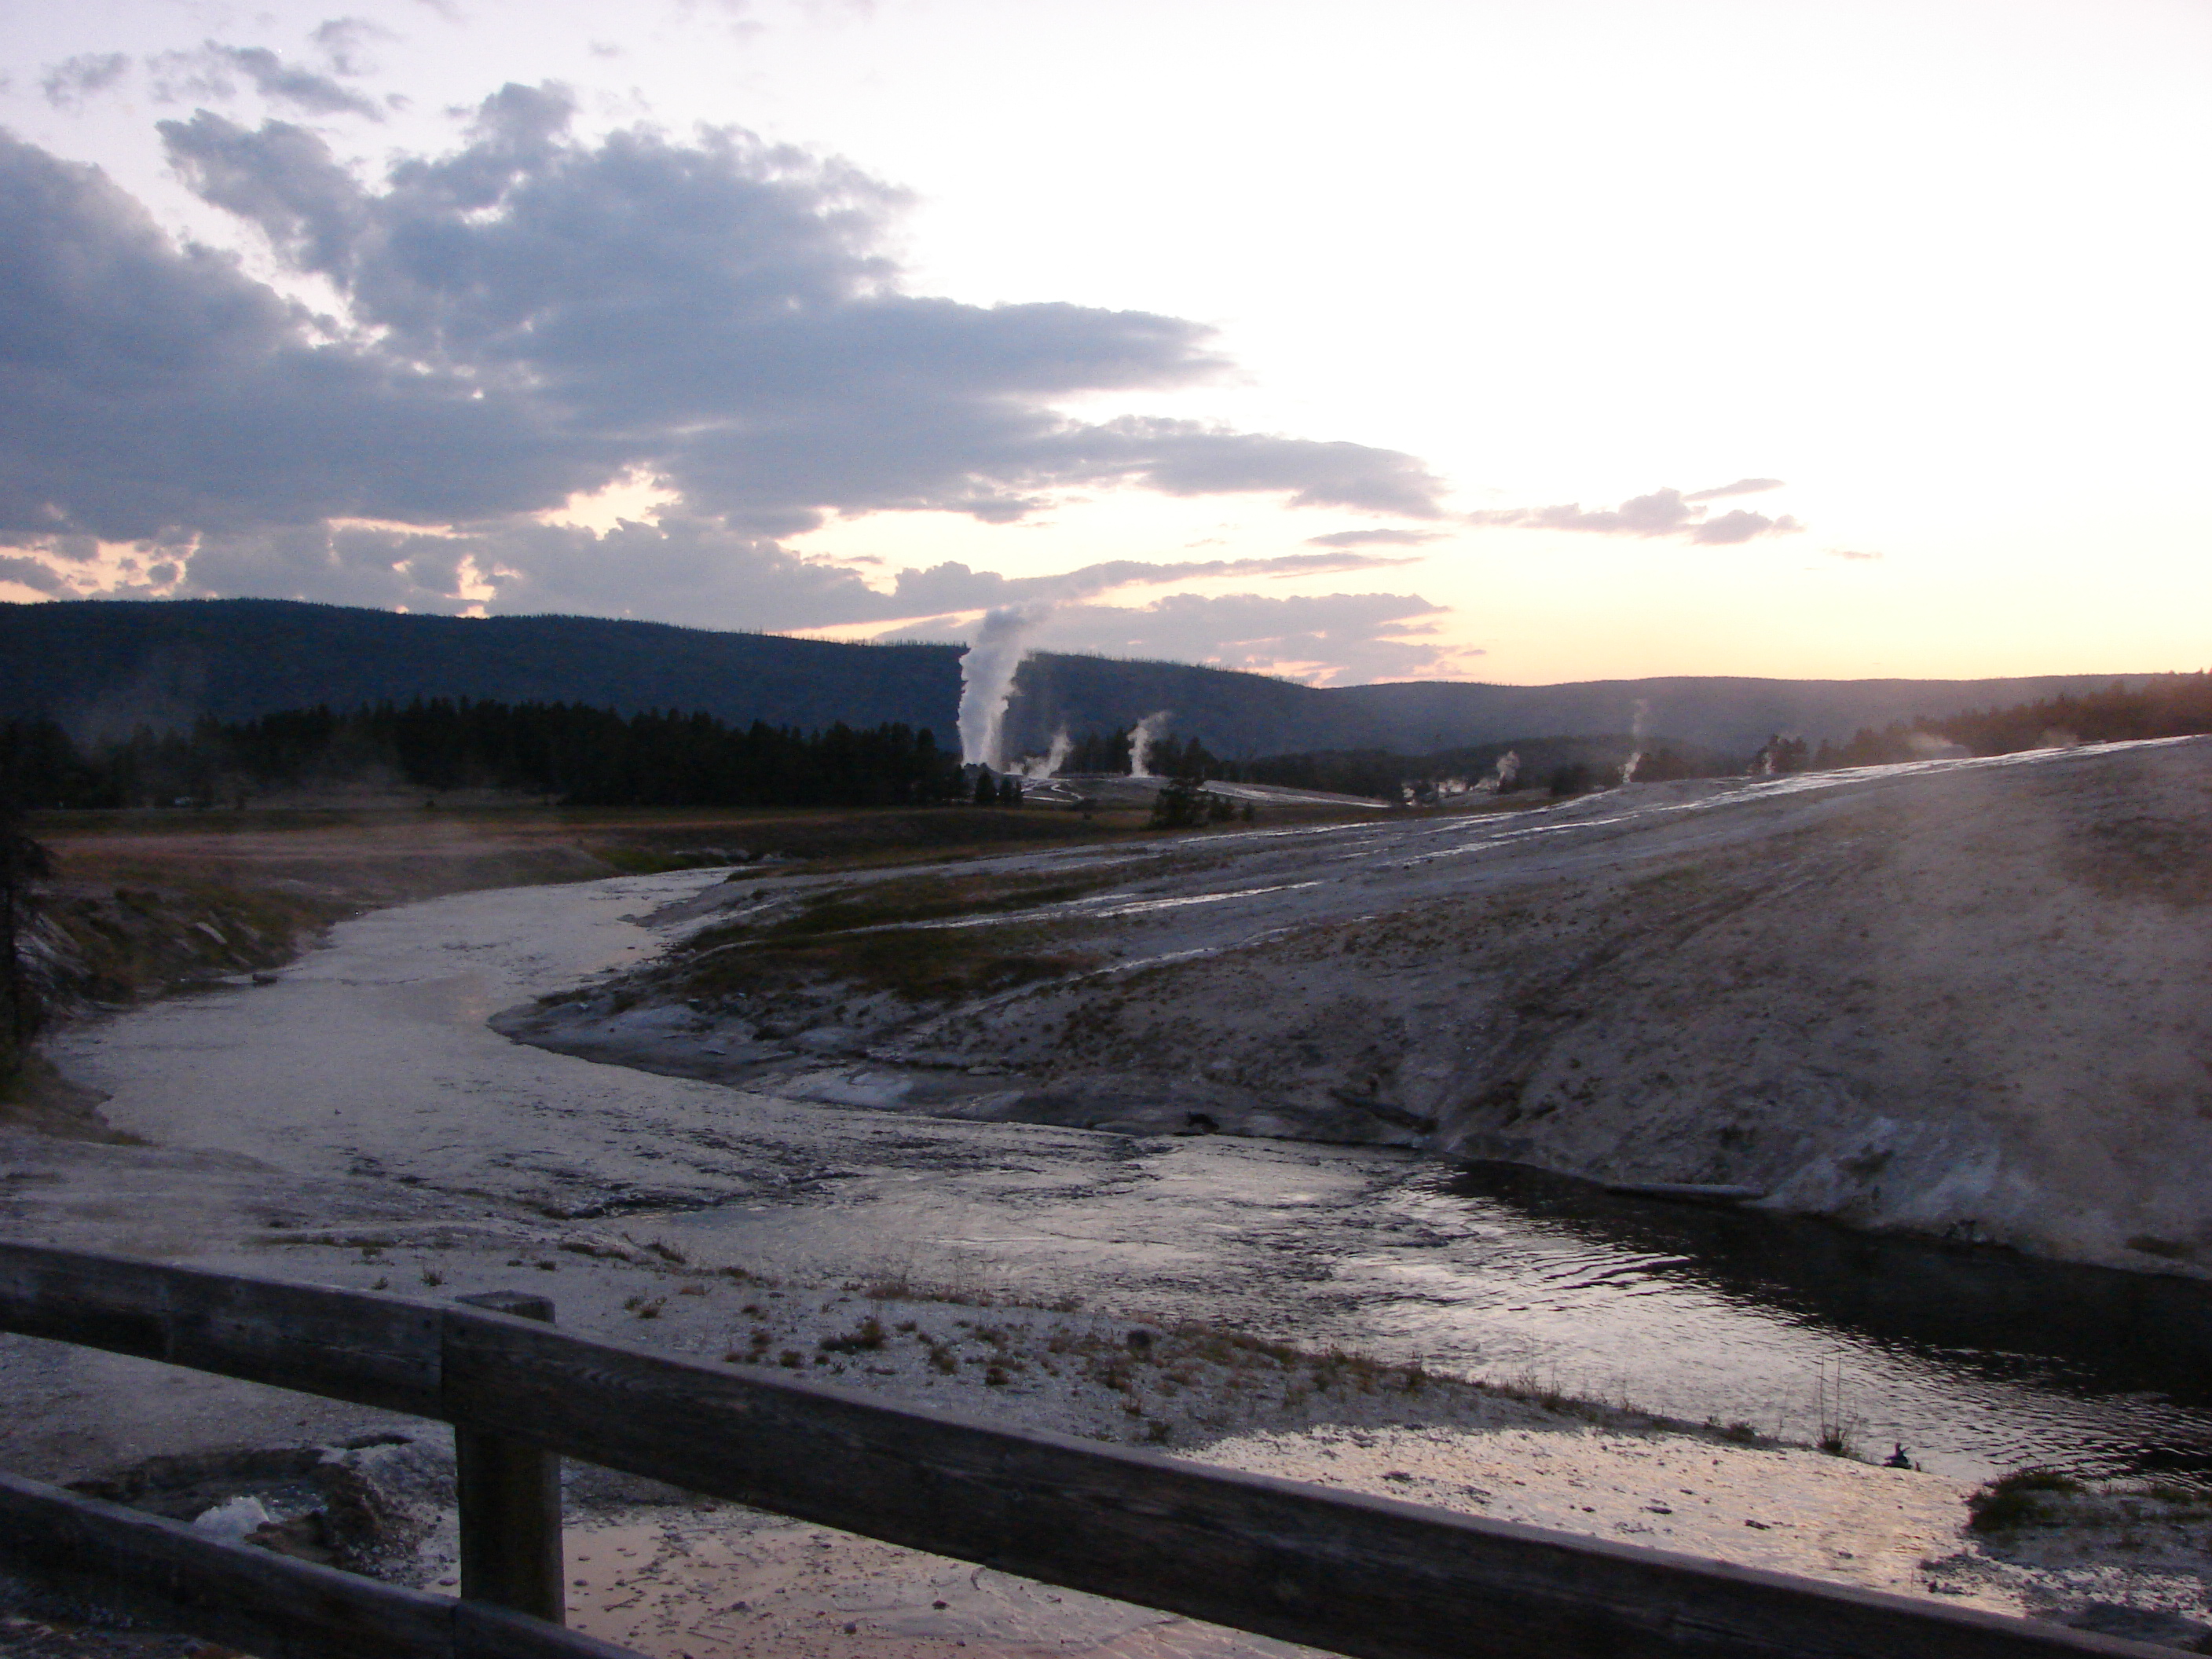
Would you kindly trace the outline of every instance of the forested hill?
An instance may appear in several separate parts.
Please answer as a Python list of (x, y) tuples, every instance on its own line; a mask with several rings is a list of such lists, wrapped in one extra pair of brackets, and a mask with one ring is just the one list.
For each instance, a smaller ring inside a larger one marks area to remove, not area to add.
[[(858, 729), (903, 722), (953, 744), (959, 683), (957, 647), (850, 645), (599, 618), (540, 617), (461, 620), (268, 599), (0, 605), (0, 716), (51, 715), (84, 741), (125, 735), (138, 725), (173, 728), (205, 714), (229, 721), (317, 706), (342, 709), (436, 697), (705, 712), (727, 722), (817, 729), (840, 720)], [(1127, 726), (1158, 710), (1224, 757), (1358, 748), (1413, 754), (1534, 736), (1627, 732), (1642, 702), (1651, 734), (1748, 757), (1777, 732), (1841, 742), (1863, 727), (2100, 690), (2119, 676), (2100, 675), (1968, 681), (1821, 681), (1693, 678), (1525, 687), (1432, 682), (1320, 690), (1256, 675), (1180, 665), (1042, 654), (1024, 664), (1007, 729), (1017, 749), (1040, 751), (1060, 726), (1078, 735)]]
[(846, 645), (617, 620), (562, 617), (451, 618), (274, 600), (82, 602), (0, 606), (0, 715), (50, 715), (84, 740), (125, 735), (136, 726), (177, 726), (205, 714), (228, 722), (315, 706), (344, 709), (431, 697), (707, 712), (731, 723), (817, 728), (841, 720), (859, 728), (902, 721), (951, 737), (958, 693), (957, 650), (949, 647)]

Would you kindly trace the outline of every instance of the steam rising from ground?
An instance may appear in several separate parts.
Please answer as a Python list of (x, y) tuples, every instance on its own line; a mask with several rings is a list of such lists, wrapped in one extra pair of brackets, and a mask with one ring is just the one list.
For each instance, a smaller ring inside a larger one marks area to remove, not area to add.
[(1638, 698), (1635, 704), (1632, 728), (1632, 750), (1622, 768), (1620, 781), (1624, 785), (1632, 782), (1638, 768), (1644, 757), (1644, 744), (1649, 732), (1650, 708), (1649, 698)]
[(1025, 778), (1041, 780), (1055, 776), (1072, 750), (1072, 741), (1065, 726), (1054, 732), (1048, 753), (1042, 757), (1030, 757), (1024, 759), (1019, 768), (1020, 775)]
[(1149, 769), (1150, 750), (1170, 717), (1170, 711), (1163, 710), (1146, 715), (1139, 722), (1130, 734), (1130, 775), (1140, 777), (1151, 775)]
[(1510, 786), (1517, 776), (1521, 763), (1516, 751), (1509, 750), (1500, 757), (1492, 769), (1475, 787), (1480, 792), (1492, 794), (1500, 793)]
[(1006, 606), (987, 612), (971, 644), (961, 659), (962, 690), (957, 717), (963, 763), (1000, 768), (1004, 718), (1012, 694), (1014, 677), (1036, 631), (1051, 612), (1049, 605)]

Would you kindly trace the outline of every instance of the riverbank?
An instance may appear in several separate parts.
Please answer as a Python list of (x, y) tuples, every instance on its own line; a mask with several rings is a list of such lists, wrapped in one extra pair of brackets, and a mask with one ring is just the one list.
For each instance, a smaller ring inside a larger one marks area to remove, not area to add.
[[(1001, 1415), (1020, 1410), (1182, 1455), (1290, 1435), (1320, 1474), (1348, 1460), (1332, 1434), (1445, 1434), (1443, 1462), (1471, 1469), (1493, 1448), (1529, 1464), (1547, 1502), (1570, 1498), (1535, 1454), (1607, 1435), (1648, 1444), (1650, 1425), (1474, 1415), (1484, 1401), (1526, 1408), (1530, 1394), (1628, 1395), (1662, 1415), (1805, 1442), (1820, 1427), (1816, 1380), (1843, 1364), (1862, 1445), (1906, 1440), (1964, 1526), (1963, 1494), (2007, 1465), (2196, 1444), (2200, 1417), (2118, 1377), (2106, 1395), (2068, 1394), (2074, 1361), (2007, 1350), (1988, 1366), (1874, 1310), (1831, 1310), (1799, 1287), (1770, 1306), (1734, 1292), (1688, 1252), (1464, 1189), (1446, 1167), (1407, 1150), (969, 1121), (827, 1105), (589, 1062), (507, 1042), (484, 1027), (486, 1014), (656, 957), (667, 924), (729, 883), (701, 872), (467, 895), (354, 917), (269, 984), (222, 985), (64, 1032), (57, 1056), (137, 1146), (0, 1137), (0, 1202), (9, 1236), (434, 1297), (524, 1285), (554, 1295), (564, 1325), (701, 1355), (797, 1352), (807, 1373)], [(783, 1523), (698, 1510), (668, 1494), (586, 1486), (577, 1493), (577, 1535), (611, 1531), (604, 1608), (647, 1606), (642, 1562), (690, 1583), (691, 1561), (758, 1562), (777, 1616), (744, 1641), (808, 1643), (837, 1612), (832, 1646), (877, 1598), (892, 1610), (871, 1641), (1003, 1641), (1182, 1651), (1189, 1627), (1116, 1610), (1079, 1628), (1039, 1623), (1063, 1602), (940, 1564), (903, 1565)], [(422, 1432), (421, 1425), (47, 1345), (0, 1343), (0, 1456), (25, 1473), (112, 1474), (161, 1456)], [(1089, 1377), (1138, 1325), (1164, 1334), (1187, 1326), (1299, 1352), (1296, 1364), (1198, 1369), (1192, 1385), (1133, 1358), (1133, 1396)], [(1809, 1518), (1838, 1501), (1820, 1480), (1885, 1482), (1903, 1475), (1799, 1451), (1730, 1480), (1782, 1494)], [(1583, 1496), (1590, 1529), (1633, 1523), (1666, 1494), (1624, 1480), (1617, 1509)], [(1443, 1409), (1447, 1388), (1393, 1389), (1417, 1362), (1426, 1377), (1489, 1379)], [(820, 1347), (857, 1334), (881, 1300), (885, 1349)], [(1681, 1443), (1710, 1460), (1757, 1453), (1700, 1431)], [(717, 1576), (719, 1601), (675, 1599), (694, 1621), (746, 1596)], [(1449, 1481), (1392, 1444), (1380, 1471)], [(441, 1479), (438, 1442), (414, 1439), (425, 1494)], [(2024, 1277), (2019, 1295), (2048, 1309), (2048, 1285)], [(950, 1377), (927, 1355), (951, 1348)]]
[(916, 1115), (1152, 1133), (1208, 1133), (1402, 1146), (1535, 1166), (1601, 1182), (1736, 1188), (1775, 1210), (2144, 1272), (2212, 1278), (2212, 1121), (2203, 1115), (2203, 1054), (2212, 1052), (2212, 936), (2201, 923), (2212, 894), (2212, 739), (2191, 738), (1794, 776), (1632, 787), (1527, 813), (1445, 816), (1007, 857), (835, 882), (732, 881), (667, 913), (667, 951), (611, 982), (570, 987), (498, 1017), (502, 1032), (556, 1051), (810, 1100)]
[[(469, 793), (337, 796), (245, 810), (166, 809), (35, 813), (30, 828), (55, 859), (54, 878), (42, 884), (28, 951), (52, 1025), (270, 974), (293, 961), (339, 921), (380, 908), (470, 891), (599, 880), (622, 875), (741, 866), (769, 872), (806, 860), (830, 870), (895, 866), (906, 860), (1014, 845), (1084, 843), (1132, 835), (1143, 823), (1136, 810), (1077, 816), (951, 809), (933, 811), (570, 810)], [(108, 1134), (92, 1098), (60, 1079), (36, 1050), (19, 1073), (0, 1079), (0, 1121), (65, 1133)]]

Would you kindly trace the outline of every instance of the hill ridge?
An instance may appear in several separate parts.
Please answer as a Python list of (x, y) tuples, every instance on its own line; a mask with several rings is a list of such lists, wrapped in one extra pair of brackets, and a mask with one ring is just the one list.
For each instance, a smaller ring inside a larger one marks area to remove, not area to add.
[[(637, 620), (555, 615), (474, 618), (415, 615), (289, 599), (223, 599), (0, 605), (0, 717), (51, 714), (83, 739), (185, 722), (204, 713), (230, 720), (324, 702), (338, 708), (423, 696), (579, 702), (623, 709), (702, 709), (732, 722), (814, 727), (903, 721), (955, 743), (961, 647), (919, 643), (848, 643)], [(1056, 728), (1103, 731), (1168, 709), (1175, 727), (1227, 757), (1364, 747), (1409, 754), (1524, 737), (1626, 732), (1642, 701), (1653, 735), (1748, 754), (1776, 730), (1842, 740), (1865, 725), (2013, 703), (2147, 678), (2140, 674), (2039, 676), (1969, 680), (1784, 680), (1742, 676), (1674, 676), (1522, 686), (1474, 681), (1415, 681), (1319, 689), (1258, 673), (1187, 664), (1040, 653), (1024, 664), (1006, 730), (1016, 752), (1042, 752)]]

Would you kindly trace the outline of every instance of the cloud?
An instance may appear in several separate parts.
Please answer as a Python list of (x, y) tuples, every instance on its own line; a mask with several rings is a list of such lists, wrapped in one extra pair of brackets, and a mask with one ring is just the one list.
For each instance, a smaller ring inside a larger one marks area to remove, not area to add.
[(361, 54), (371, 41), (395, 41), (400, 38), (393, 31), (371, 21), (359, 17), (345, 16), (328, 20), (318, 26), (308, 36), (323, 52), (333, 75), (356, 78), (371, 73), (374, 69)]
[(1734, 509), (1716, 518), (1699, 521), (1687, 532), (1690, 541), (1703, 544), (1736, 544), (1765, 536), (1799, 533), (1805, 527), (1791, 516), (1772, 518), (1744, 509)]
[(363, 185), (311, 131), (276, 120), (250, 130), (209, 111), (161, 125), (173, 164), (203, 198), (256, 226), (289, 266), (327, 278), (350, 307), (345, 319), (316, 319), (208, 249), (170, 245), (138, 204), (101, 175), (15, 141), (0, 142), (1, 283), (15, 343), (0, 358), (37, 431), (0, 442), (2, 529), (92, 529), (108, 538), (354, 516), (432, 525), (550, 507), (636, 470), (663, 478), (690, 514), (757, 537), (808, 530), (829, 510), (946, 509), (997, 522), (1024, 517), (1062, 487), (1133, 484), (1174, 494), (1276, 493), (1293, 501), (1435, 517), (1440, 484), (1413, 458), (1387, 450), (1138, 416), (1085, 423), (1052, 407), (1067, 395), (1183, 386), (1223, 368), (1205, 328), (1175, 318), (1048, 302), (981, 307), (905, 294), (881, 246), (902, 195), (840, 163), (726, 130), (681, 145), (646, 129), (574, 143), (564, 94), (512, 86), (487, 101), (466, 143), (444, 156), (400, 160), (379, 189)]
[(131, 59), (127, 53), (117, 52), (77, 54), (48, 68), (40, 83), (47, 103), (57, 109), (79, 109), (91, 97), (118, 82), (130, 68)]
[(793, 534), (819, 523), (822, 510), (945, 509), (1001, 523), (1027, 516), (1057, 487), (1133, 483), (1170, 493), (1284, 492), (1294, 501), (1434, 515), (1439, 484), (1411, 457), (1363, 446), (1250, 434), (1144, 416), (1085, 424), (1054, 412), (1047, 400), (1075, 393), (1182, 386), (1221, 370), (1206, 330), (1177, 319), (1046, 302), (978, 307), (903, 294), (879, 244), (903, 196), (842, 164), (724, 130), (684, 147), (644, 129), (615, 134), (592, 148), (570, 141), (565, 94), (512, 86), (486, 102), (470, 144), (447, 157), (401, 162), (381, 192), (364, 190), (312, 132), (273, 121), (252, 132), (210, 112), (162, 126), (174, 162), (204, 198), (256, 223), (287, 261), (331, 279), (395, 356), (468, 368), (489, 397), (505, 392), (556, 417), (569, 432), (620, 442), (611, 462), (651, 469), (697, 510), (761, 534)]
[[(20, 416), (0, 428), (0, 544), (40, 559), (70, 592), (99, 591), (61, 556), (65, 538), (139, 544), (191, 594), (258, 593), (422, 610), (567, 611), (775, 629), (952, 613), (1034, 599), (1080, 602), (1117, 587), (1204, 577), (1277, 578), (1401, 562), (1368, 549), (1415, 544), (1428, 531), (1348, 531), (1276, 560), (1113, 562), (1051, 577), (1010, 578), (957, 564), (901, 573), (890, 592), (781, 544), (834, 514), (927, 509), (1012, 521), (1073, 489), (1137, 487), (1173, 495), (1246, 494), (1432, 521), (1443, 486), (1415, 458), (1390, 450), (1142, 415), (1082, 421), (1060, 411), (1067, 398), (1176, 388), (1225, 368), (1209, 330), (1178, 318), (1047, 301), (981, 307), (908, 293), (885, 247), (903, 193), (837, 161), (726, 129), (678, 140), (645, 127), (580, 141), (564, 92), (511, 86), (487, 100), (456, 147), (361, 176), (307, 127), (274, 118), (249, 127), (206, 108), (160, 126), (178, 175), (344, 307), (325, 317), (252, 277), (233, 255), (171, 238), (108, 176), (0, 132), (0, 399)], [(359, 110), (352, 90), (251, 49), (207, 47), (192, 71), (239, 77), (298, 107)], [(643, 476), (672, 497), (654, 524), (623, 524), (606, 534), (541, 520), (572, 497)], [(351, 71), (368, 31), (343, 18), (316, 33), (332, 65)]]
[(53, 598), (74, 598), (75, 591), (46, 561), (25, 555), (0, 555), (0, 580), (19, 584)]
[(1772, 478), (1744, 478), (1729, 484), (1692, 492), (1682, 497), (1686, 501), (1693, 503), (1745, 495), (1761, 493), (1784, 487), (1784, 481)]
[(1797, 533), (1806, 527), (1790, 516), (1771, 517), (1744, 509), (1735, 509), (1710, 519), (1703, 501), (1767, 487), (1771, 480), (1746, 480), (1732, 485), (1686, 495), (1671, 488), (1628, 500), (1614, 508), (1587, 512), (1577, 503), (1541, 507), (1481, 510), (1466, 515), (1468, 522), (1480, 526), (1528, 528), (1643, 538), (1679, 537), (1698, 544), (1735, 544), (1765, 536)]
[[(351, 113), (381, 121), (383, 112), (374, 100), (340, 84), (336, 79), (287, 63), (268, 48), (229, 46), (210, 40), (195, 51), (167, 52), (147, 62), (155, 77), (155, 95), (160, 102), (179, 102), (198, 98), (225, 100), (236, 96), (240, 76), (264, 98), (311, 115)], [(367, 24), (335, 36), (343, 52)], [(318, 42), (330, 48), (319, 28)], [(351, 25), (354, 20), (338, 20), (342, 25)]]
[(1191, 580), (1265, 576), (1279, 579), (1395, 565), (1407, 561), (1355, 554), (1335, 553), (1321, 555), (1291, 555), (1255, 559), (1176, 562), (1111, 561), (1044, 576), (1011, 578), (955, 562), (901, 572), (887, 601), (891, 616), (911, 617), (925, 611), (955, 611), (1020, 604), (1066, 603), (1133, 586), (1156, 586)]
[(1369, 545), (1417, 545), (1437, 539), (1444, 533), (1438, 531), (1401, 528), (1376, 528), (1337, 532), (1308, 538), (1308, 544), (1332, 548), (1351, 548)]
[(0, 538), (21, 544), (76, 532), (116, 543), (259, 524), (298, 525), (335, 515), (434, 522), (527, 509), (597, 478), (592, 460), (550, 441), (544, 416), (520, 398), (477, 397), (478, 380), (448, 365), (417, 365), (374, 348), (319, 343), (315, 319), (210, 249), (175, 246), (140, 205), (94, 168), (66, 162), (0, 133), (0, 401), (16, 416), (0, 428)]
[(1884, 558), (1886, 555), (1877, 550), (1863, 550), (1837, 548), (1822, 550), (1831, 557), (1847, 562), (1876, 562)]
[(872, 586), (845, 560), (808, 557), (714, 521), (670, 515), (656, 524), (623, 523), (603, 534), (585, 527), (518, 520), (437, 534), (386, 525), (318, 525), (257, 529), (203, 538), (191, 565), (194, 593), (245, 592), (453, 615), (483, 605), (497, 612), (614, 615), (710, 626), (796, 629), (921, 618), (957, 634), (959, 614), (1013, 605), (1056, 605), (1127, 588), (1205, 578), (1306, 575), (1397, 562), (1357, 555), (1293, 555), (1268, 559), (1166, 562), (1115, 561), (1053, 574), (1016, 578), (952, 562), (899, 571), (888, 591)]
[(1279, 597), (1251, 593), (1221, 595), (1173, 594), (1139, 607), (1075, 606), (1056, 613), (1039, 642), (1042, 647), (1200, 662), (1226, 668), (1277, 673), (1316, 683), (1413, 677), (1442, 672), (1460, 653), (1434, 637), (1445, 609), (1415, 595), (1367, 593)]

